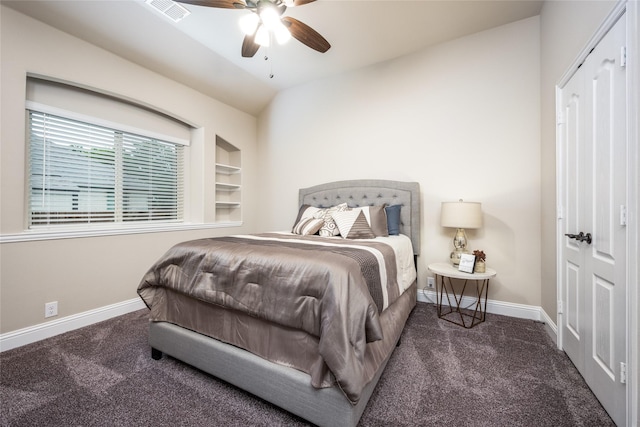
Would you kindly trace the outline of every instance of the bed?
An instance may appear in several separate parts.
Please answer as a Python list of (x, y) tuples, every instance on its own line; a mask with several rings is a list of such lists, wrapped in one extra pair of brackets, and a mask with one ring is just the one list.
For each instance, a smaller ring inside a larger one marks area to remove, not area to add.
[[(229, 236), (181, 243), (168, 251), (149, 271), (141, 281), (138, 292), (151, 311), (149, 339), (153, 359), (158, 359), (164, 353), (239, 387), (317, 425), (324, 426), (356, 426), (391, 355), (399, 340), (406, 321), (416, 303), (415, 261), (420, 252), (420, 196), (418, 183), (381, 180), (351, 180), (324, 184), (299, 190), (299, 210), (292, 233), (268, 233)], [(362, 238), (361, 232), (371, 233), (382, 210), (390, 218), (399, 213), (394, 234), (384, 238), (375, 231), (375, 238)], [(328, 235), (326, 220), (330, 212), (338, 223), (332, 225), (345, 236)], [(401, 253), (409, 247), (410, 266)], [(322, 225), (321, 236), (307, 234)], [(358, 227), (365, 217), (368, 226)], [(334, 213), (340, 205), (345, 213)]]

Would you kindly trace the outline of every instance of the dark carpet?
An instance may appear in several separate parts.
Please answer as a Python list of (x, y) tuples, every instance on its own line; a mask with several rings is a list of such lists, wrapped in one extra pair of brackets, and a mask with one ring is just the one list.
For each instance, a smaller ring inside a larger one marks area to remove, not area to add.
[[(539, 322), (488, 314), (486, 322), (469, 330), (438, 319), (434, 305), (418, 303), (409, 320), (400, 345), (395, 351), (360, 421), (360, 426), (426, 426), (430, 425), (465, 426), (607, 426), (614, 425), (565, 354), (557, 349)], [(307, 425), (304, 421), (242, 391), (167, 356), (158, 361), (152, 360), (147, 342), (147, 310), (142, 310), (0, 354), (0, 424), (4, 426), (271, 426)]]

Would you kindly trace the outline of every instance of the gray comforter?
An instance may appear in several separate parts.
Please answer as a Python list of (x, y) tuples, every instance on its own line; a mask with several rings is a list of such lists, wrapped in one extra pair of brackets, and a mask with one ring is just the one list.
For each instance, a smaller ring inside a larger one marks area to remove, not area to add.
[(247, 313), (253, 316), (288, 327), (303, 330), (318, 338), (320, 354), (350, 401), (356, 402), (362, 389), (366, 384), (363, 373), (366, 343), (383, 339), (378, 314), (399, 297), (394, 252), (388, 245), (374, 241), (326, 239), (315, 236), (297, 236), (286, 234), (269, 233), (260, 235), (223, 237), (184, 242), (173, 247), (146, 273), (138, 288), (138, 293), (148, 306), (152, 307), (157, 288), (165, 287), (199, 300)]

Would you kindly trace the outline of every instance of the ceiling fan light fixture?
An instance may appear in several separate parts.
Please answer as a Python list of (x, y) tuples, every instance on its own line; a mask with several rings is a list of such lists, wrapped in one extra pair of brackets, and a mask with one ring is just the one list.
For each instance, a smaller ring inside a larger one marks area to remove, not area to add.
[[(240, 17), (239, 27), (245, 35), (242, 44), (241, 53), (243, 58), (252, 58), (261, 46), (268, 47), (271, 43), (271, 37), (275, 38), (278, 43), (282, 44), (293, 38), (310, 48), (323, 54), (331, 48), (330, 43), (316, 31), (304, 23), (290, 16), (284, 16), (288, 7), (299, 6), (315, 2), (317, 0), (175, 0), (178, 2), (215, 8), (243, 10), (251, 13)], [(141, 0), (148, 2), (169, 2), (174, 0)]]
[(274, 7), (269, 6), (265, 6), (261, 8), (259, 13), (261, 21), (267, 29), (271, 31), (275, 31), (278, 25), (282, 25), (279, 14)]
[(283, 44), (289, 41), (292, 37), (290, 32), (280, 21), (280, 23), (273, 31), (277, 41), (279, 44)]
[(264, 26), (266, 25), (260, 25), (256, 31), (254, 40), (258, 45), (266, 47), (269, 47), (270, 43), (270, 35), (268, 29)]
[(240, 27), (244, 34), (248, 35), (252, 35), (255, 33), (258, 26), (260, 22), (260, 19), (258, 15), (254, 13), (250, 13), (240, 18), (239, 23)]

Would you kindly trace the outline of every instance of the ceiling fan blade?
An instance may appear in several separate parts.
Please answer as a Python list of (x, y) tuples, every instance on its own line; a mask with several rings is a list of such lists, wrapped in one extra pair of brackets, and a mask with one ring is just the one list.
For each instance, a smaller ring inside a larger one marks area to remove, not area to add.
[(240, 9), (246, 8), (247, 6), (243, 0), (175, 0), (179, 3), (182, 3), (200, 6), (212, 7), (217, 8)]
[(315, 1), (317, 0), (294, 0), (293, 2), (293, 6), (301, 6)]
[(304, 44), (313, 49), (322, 53), (326, 52), (331, 46), (328, 41), (317, 32), (307, 25), (296, 19), (286, 15), (282, 20), (284, 24), (289, 30), (292, 36)]
[(259, 44), (255, 43), (254, 39), (255, 37), (255, 32), (254, 34), (245, 36), (242, 46), (242, 57), (250, 58), (254, 56), (260, 46)]

